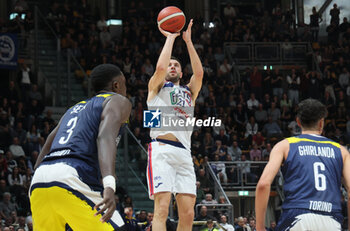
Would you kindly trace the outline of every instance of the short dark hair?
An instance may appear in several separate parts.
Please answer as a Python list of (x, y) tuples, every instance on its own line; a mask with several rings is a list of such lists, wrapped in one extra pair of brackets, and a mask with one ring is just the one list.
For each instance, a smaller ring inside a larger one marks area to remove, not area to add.
[(212, 219), (208, 219), (207, 222), (207, 224), (212, 223), (213, 223), (213, 220)]
[(96, 66), (92, 71), (90, 76), (92, 81), (93, 88), (95, 92), (98, 92), (105, 89), (110, 82), (111, 82), (113, 78), (123, 75), (119, 67), (116, 66), (112, 64), (103, 64)]
[(179, 63), (182, 68), (182, 65), (180, 59), (176, 58), (178, 57), (173, 56), (172, 55), (170, 59), (177, 60), (175, 61), (179, 62)]
[(299, 103), (298, 108), (297, 117), (298, 117), (303, 128), (314, 128), (319, 120), (326, 117), (327, 115), (327, 109), (324, 104), (317, 100), (313, 99), (309, 99), (303, 100), (303, 101)]

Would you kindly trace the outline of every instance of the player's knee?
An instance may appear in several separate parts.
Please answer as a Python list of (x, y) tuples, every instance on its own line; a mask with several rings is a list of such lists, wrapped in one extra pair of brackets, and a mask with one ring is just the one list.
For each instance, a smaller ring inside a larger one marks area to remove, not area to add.
[(159, 220), (166, 221), (166, 220), (168, 216), (168, 211), (169, 205), (163, 204), (160, 205), (156, 207), (158, 208), (155, 208), (154, 214), (154, 218)]
[(188, 222), (193, 222), (194, 216), (194, 210), (192, 209), (187, 209), (184, 211), (180, 212), (180, 218), (183, 222), (190, 223)]

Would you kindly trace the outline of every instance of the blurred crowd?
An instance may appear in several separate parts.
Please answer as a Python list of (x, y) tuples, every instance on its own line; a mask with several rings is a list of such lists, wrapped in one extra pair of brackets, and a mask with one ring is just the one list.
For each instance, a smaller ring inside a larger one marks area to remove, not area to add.
[[(205, 72), (202, 89), (196, 102), (195, 117), (205, 119), (211, 115), (222, 120), (222, 126), (218, 128), (195, 128), (192, 137), (192, 154), (197, 176), (197, 203), (204, 204), (213, 201), (220, 204), (220, 198), (213, 198), (212, 184), (208, 177), (207, 163), (214, 161), (210, 166), (222, 183), (238, 182), (236, 169), (227, 167), (219, 161), (240, 161), (242, 174), (246, 174), (248, 180), (256, 183), (263, 169), (252, 171), (249, 164), (255, 161), (267, 161), (273, 145), (284, 137), (298, 135), (301, 131), (295, 120), (297, 105), (302, 99), (311, 97), (322, 101), (327, 107), (329, 112), (325, 124), (324, 135), (344, 145), (350, 144), (350, 72), (350, 57), (349, 53), (350, 39), (350, 26), (346, 18), (340, 20), (337, 5), (333, 6), (331, 23), (327, 28), (328, 37), (326, 42), (319, 42), (318, 30), (321, 19), (317, 12), (316, 7), (310, 18), (310, 25), (295, 25), (294, 16), (290, 10), (282, 10), (279, 4), (270, 9), (264, 9), (260, 3), (248, 11), (229, 3), (212, 12), (210, 20), (215, 26), (210, 28), (204, 25), (204, 19), (199, 15), (195, 17), (192, 32), (193, 43), (202, 61)], [(85, 0), (64, 1), (66, 2), (53, 1), (46, 13), (47, 19), (61, 39), (61, 47), (63, 51), (70, 50), (88, 74), (99, 63), (112, 63), (118, 65), (126, 76), (129, 96), (133, 104), (130, 127), (137, 139), (132, 145), (141, 143), (145, 148), (150, 140), (148, 129), (143, 128), (143, 111), (146, 107), (147, 84), (155, 69), (156, 63), (165, 40), (158, 30), (156, 23), (156, 16), (163, 6), (158, 2), (151, 8), (147, 8), (142, 1), (131, 1), (122, 16), (123, 22), (121, 35), (115, 33), (107, 24), (106, 17), (96, 15)], [(47, 136), (57, 122), (52, 119), (52, 113), (49, 109), (44, 112), (45, 103), (42, 94), (38, 90), (36, 78), (26, 64), (21, 63), (16, 81), (11, 81), (0, 93), (0, 201), (0, 214), (4, 227), (15, 223), (20, 228), (24, 222), (28, 230), (30, 210), (27, 193), (33, 171), (33, 166)], [(310, 67), (285, 69), (276, 67), (263, 70), (258, 66), (252, 66), (240, 71), (241, 82), (235, 81), (232, 70), (234, 66), (224, 54), (223, 42), (255, 42), (284, 42), (293, 41), (312, 42), (318, 66), (315, 71)], [(20, 13), (13, 19), (8, 22), (0, 20), (1, 32), (25, 33), (33, 29), (33, 22), (32, 12), (24, 0), (20, 0), (12, 7)], [(132, 205), (127, 198), (126, 192), (122, 192), (117, 199), (125, 218), (146, 224), (151, 217), (146, 211), (130, 212)], [(191, 76), (191, 67), (185, 44), (181, 39), (177, 39), (172, 54), (180, 59), (183, 69), (182, 84), (187, 84)], [(238, 217), (234, 224), (237, 230), (254, 230), (254, 217)], [(208, 216), (203, 205), (197, 218), (201, 220), (217, 220), (225, 225), (225, 213), (216, 213)], [(133, 149), (130, 159), (139, 163), (141, 171), (145, 170), (147, 156), (138, 149)], [(75, 75), (83, 84), (87, 81), (78, 69)], [(209, 226), (214, 224), (208, 221), (208, 230), (212, 230)], [(142, 227), (147, 231), (148, 224)], [(22, 19), (23, 11), (27, 15)], [(239, 227), (251, 227), (245, 229)]]

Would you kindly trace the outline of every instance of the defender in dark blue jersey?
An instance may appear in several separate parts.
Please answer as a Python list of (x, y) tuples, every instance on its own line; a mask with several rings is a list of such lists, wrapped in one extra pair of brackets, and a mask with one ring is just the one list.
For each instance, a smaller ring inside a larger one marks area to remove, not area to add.
[(116, 142), (119, 138), (120, 128), (130, 115), (131, 107), (129, 100), (125, 97), (126, 93), (125, 78), (119, 68), (110, 64), (103, 64), (94, 68), (91, 75), (96, 96), (81, 102), (67, 110), (57, 126), (48, 137), (35, 166), (36, 170), (33, 177), (30, 189), (30, 198), (34, 229), (38, 231), (57, 230), (65, 230), (66, 223), (74, 230), (121, 230), (124, 225), (123, 220), (116, 210), (114, 197), (115, 187), (115, 172)]
[[(343, 218), (341, 212), (341, 181), (343, 175), (345, 185), (349, 194), (350, 178), (350, 159), (348, 151), (341, 145), (327, 138), (321, 136), (327, 111), (326, 107), (318, 101), (313, 99), (308, 99), (300, 102), (297, 118), (297, 123), (302, 129), (302, 134), (298, 136), (288, 138), (276, 144), (271, 152), (269, 161), (257, 185), (255, 205), (256, 211), (257, 231), (265, 230), (264, 224), (266, 212), (270, 191), (270, 186), (280, 167), (282, 171), (285, 182), (284, 187), (285, 200), (282, 206), (283, 212), (275, 230), (305, 231), (306, 230), (318, 231), (331, 230), (341, 230), (341, 225)], [(350, 207), (348, 201), (348, 211)]]

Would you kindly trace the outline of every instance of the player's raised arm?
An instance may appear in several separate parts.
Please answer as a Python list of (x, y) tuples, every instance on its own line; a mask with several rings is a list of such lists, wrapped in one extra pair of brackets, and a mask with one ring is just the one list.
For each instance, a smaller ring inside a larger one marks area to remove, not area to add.
[[(348, 214), (350, 214), (350, 155), (346, 148), (342, 146), (341, 145), (341, 150), (343, 158), (343, 177), (344, 181), (343, 181), (348, 195), (347, 210)], [(350, 227), (350, 219), (348, 219), (348, 227)]]
[(193, 19), (191, 19), (186, 31), (183, 32), (183, 40), (185, 41), (190, 58), (193, 74), (191, 78), (190, 82), (188, 85), (191, 91), (193, 101), (195, 101), (201, 88), (202, 84), (203, 75), (204, 73), (201, 61), (195, 49), (191, 39), (191, 30), (193, 23)]
[(271, 152), (269, 161), (264, 170), (257, 185), (256, 190), (255, 206), (256, 216), (256, 231), (265, 231), (265, 221), (266, 211), (268, 203), (270, 192), (271, 185), (282, 163), (283, 159), (285, 153), (288, 153), (289, 149), (289, 143), (287, 140), (283, 140), (275, 145)]
[(38, 167), (44, 158), (49, 152), (51, 148), (52, 143), (56, 135), (62, 120), (63, 116), (62, 117), (58, 124), (48, 136), (42, 149), (38, 157), (34, 167), (34, 171)]
[(118, 95), (113, 95), (105, 105), (101, 115), (101, 119), (97, 141), (98, 156), (101, 174), (103, 179), (104, 187), (103, 197), (103, 201), (94, 207), (97, 208), (104, 204), (104, 207), (96, 214), (102, 214), (108, 208), (107, 212), (103, 215), (101, 219), (103, 222), (109, 220), (113, 214), (115, 207), (114, 195), (115, 185), (115, 162), (117, 149), (116, 144), (116, 139), (118, 135), (121, 125), (128, 120), (130, 114), (131, 108), (131, 104), (129, 100), (123, 96), (116, 94)]
[(148, 96), (147, 101), (149, 101), (153, 99), (158, 93), (163, 84), (164, 84), (165, 78), (167, 74), (167, 70), (170, 60), (174, 42), (176, 38), (181, 33), (172, 33), (165, 31), (159, 27), (158, 27), (161, 33), (166, 37), (166, 41), (164, 45), (156, 66), (156, 69), (148, 84)]

